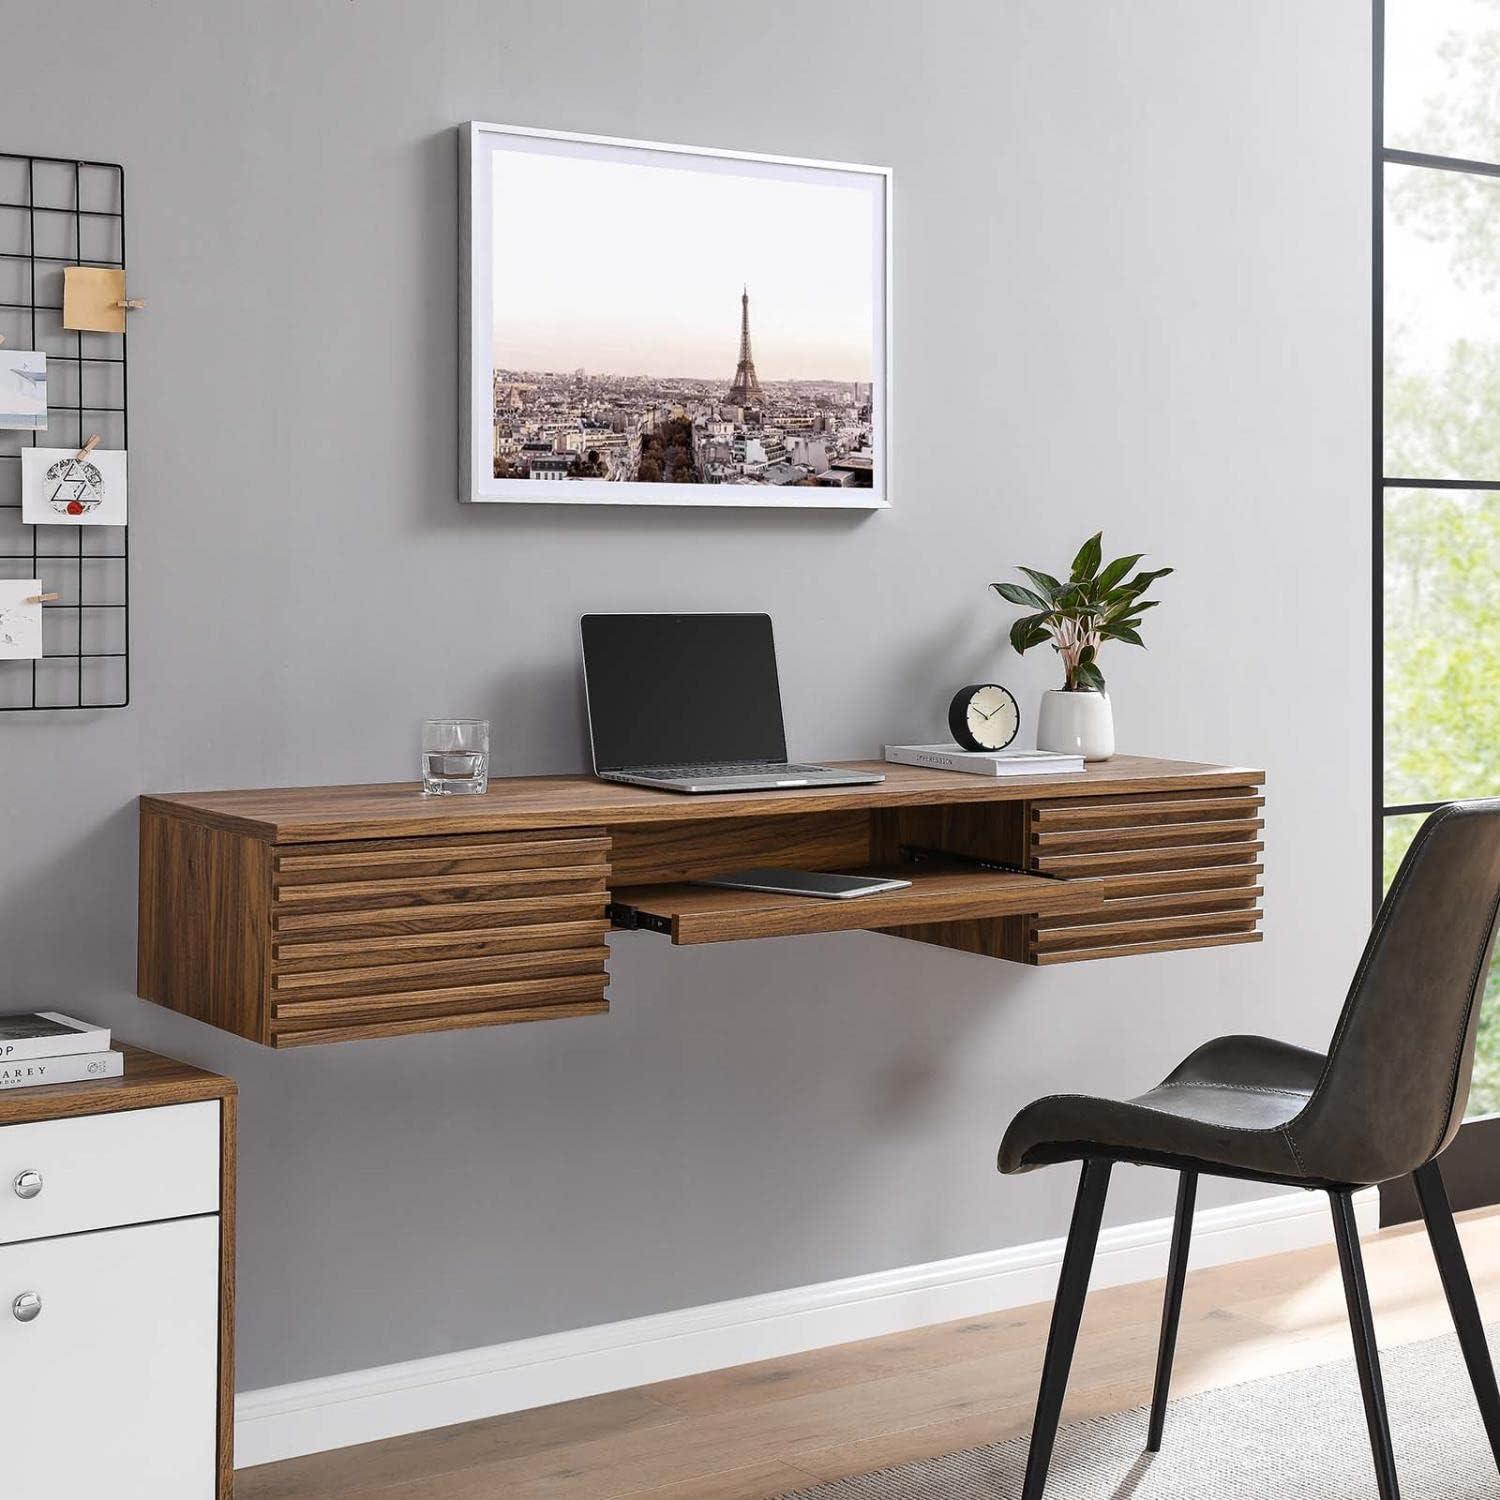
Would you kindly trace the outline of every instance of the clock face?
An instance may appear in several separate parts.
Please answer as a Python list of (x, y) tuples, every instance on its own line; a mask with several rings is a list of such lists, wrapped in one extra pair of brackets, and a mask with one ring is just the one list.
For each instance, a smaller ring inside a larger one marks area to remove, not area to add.
[(996, 751), (1007, 747), (1015, 737), (1019, 728), (1019, 710), (1015, 699), (1007, 689), (995, 684), (979, 684), (962, 689), (955, 698), (950, 711), (950, 728), (959, 743), (972, 750)]

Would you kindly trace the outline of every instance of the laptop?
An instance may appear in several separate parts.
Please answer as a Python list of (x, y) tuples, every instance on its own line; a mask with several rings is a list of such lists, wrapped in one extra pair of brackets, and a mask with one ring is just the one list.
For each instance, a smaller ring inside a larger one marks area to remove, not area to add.
[(765, 614), (586, 614), (581, 621), (584, 674), (595, 774), (602, 779), (689, 793), (879, 783), (883, 775), (788, 762), (771, 619)]

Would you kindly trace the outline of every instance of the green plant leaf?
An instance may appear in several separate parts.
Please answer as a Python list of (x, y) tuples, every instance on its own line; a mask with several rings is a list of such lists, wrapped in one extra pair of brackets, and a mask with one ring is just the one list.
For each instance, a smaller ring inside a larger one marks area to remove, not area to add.
[(994, 583), (990, 587), (1010, 603), (1031, 609), (1045, 611), (1050, 607), (1050, 602), (1021, 585), (1010, 583)]
[(1110, 634), (1110, 639), (1117, 639), (1136, 646), (1144, 648), (1144, 642), (1135, 629), (1124, 624), (1113, 628)]
[(1016, 569), (1017, 573), (1025, 573), (1044, 594), (1055, 594), (1062, 585), (1061, 580), (1055, 578), (1049, 573), (1043, 573), (1040, 567), (1023, 567), (1018, 563)]
[(1139, 616), (1146, 610), (1157, 606), (1160, 601), (1136, 599), (1132, 598), (1110, 608), (1101, 619), (1101, 625), (1111, 625), (1126, 624), (1134, 626), (1139, 625)]
[(1017, 570), (1024, 574), (1034, 582), (1042, 593), (1050, 597), (1055, 595), (1063, 586), (1058, 579), (1045, 572), (1018, 565)]
[(1039, 644), (1047, 638), (1047, 633), (1042, 626), (1044, 615), (1035, 614), (1019, 618), (1011, 625), (1009, 633), (1010, 643), (1018, 654), (1022, 654), (1033, 645)]
[(1093, 579), (1098, 570), (1102, 556), (1102, 531), (1097, 533), (1083, 544), (1073, 561), (1071, 575), (1071, 582), (1078, 583)]
[(1106, 597), (1133, 566), (1137, 563), (1144, 554), (1135, 554), (1114, 560), (1099, 574), (1098, 585), (1101, 592)]
[(1142, 571), (1134, 576), (1126, 586), (1130, 588), (1137, 593), (1143, 592), (1157, 580), (1174, 572), (1174, 568), (1169, 567), (1161, 569)]
[(1091, 663), (1080, 663), (1074, 674), (1074, 681), (1086, 688), (1101, 692), (1105, 692), (1105, 680), (1097, 667)]

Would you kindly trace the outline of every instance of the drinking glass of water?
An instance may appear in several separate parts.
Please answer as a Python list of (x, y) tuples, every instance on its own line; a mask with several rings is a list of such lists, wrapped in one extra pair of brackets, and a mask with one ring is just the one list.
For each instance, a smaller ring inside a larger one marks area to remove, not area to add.
[(430, 719), (423, 722), (422, 743), (423, 791), (425, 795), (483, 794), (487, 789), (489, 749), (489, 721), (476, 719)]

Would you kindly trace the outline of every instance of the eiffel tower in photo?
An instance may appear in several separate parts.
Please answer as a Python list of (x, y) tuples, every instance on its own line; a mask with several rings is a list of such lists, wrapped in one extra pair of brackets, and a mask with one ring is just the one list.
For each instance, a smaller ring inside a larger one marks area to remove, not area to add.
[(742, 290), (742, 322), (738, 365), (728, 397), (729, 403), (741, 406), (759, 406), (763, 404), (763, 397), (752, 356), (749, 326), (749, 308), (748, 287)]

